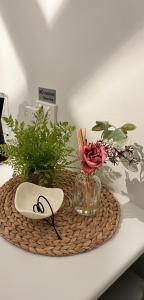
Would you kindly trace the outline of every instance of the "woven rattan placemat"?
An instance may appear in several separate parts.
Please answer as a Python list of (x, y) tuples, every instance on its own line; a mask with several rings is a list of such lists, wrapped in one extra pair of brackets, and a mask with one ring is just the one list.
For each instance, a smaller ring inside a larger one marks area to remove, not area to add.
[(59, 186), (64, 190), (65, 198), (62, 206), (55, 216), (56, 227), (62, 238), (62, 241), (57, 239), (54, 231), (47, 222), (46, 220), (41, 220), (39, 221), (27, 219), (17, 212), (14, 205), (14, 199), (16, 190), (21, 181), (22, 180), (18, 177), (13, 178), (0, 188), (0, 233), (6, 240), (19, 247), (30, 252), (44, 255), (55, 256), (65, 256), (79, 253), (87, 251), (97, 247), (113, 236), (118, 226), (120, 218), (120, 210), (118, 202), (110, 192), (104, 187), (102, 189), (101, 199), (97, 215), (94, 217), (84, 217), (77, 214), (72, 206), (73, 190), (74, 186), (75, 174), (71, 172), (65, 171), (59, 178)]

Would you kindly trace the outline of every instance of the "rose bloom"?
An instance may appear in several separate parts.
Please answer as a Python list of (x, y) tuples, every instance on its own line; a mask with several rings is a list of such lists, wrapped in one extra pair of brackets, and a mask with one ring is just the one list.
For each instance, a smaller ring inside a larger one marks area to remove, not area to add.
[(84, 146), (84, 147), (80, 149), (77, 150), (77, 154), (81, 161), (81, 166), (84, 173), (88, 174), (95, 171), (97, 169), (103, 166), (103, 165), (105, 161), (107, 156), (105, 148), (97, 143), (89, 143), (85, 145)]

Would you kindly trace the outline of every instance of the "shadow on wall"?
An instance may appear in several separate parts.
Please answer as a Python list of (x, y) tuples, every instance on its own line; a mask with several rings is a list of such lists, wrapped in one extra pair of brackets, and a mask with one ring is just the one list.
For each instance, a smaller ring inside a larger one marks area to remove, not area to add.
[(100, 178), (101, 179), (101, 183), (106, 186), (107, 186), (110, 191), (114, 191), (115, 190), (113, 186), (113, 183), (122, 176), (119, 172), (116, 171), (111, 169), (112, 168), (108, 166), (104, 166), (104, 167), (97, 170), (97, 174)]
[(140, 161), (140, 166), (138, 172), (138, 176), (132, 179), (131, 180), (129, 174), (127, 171), (125, 172), (126, 176), (125, 182), (126, 184), (127, 193), (126, 193), (122, 191), (122, 194), (129, 197), (130, 201), (136, 205), (144, 209), (144, 153), (143, 149), (144, 150), (143, 146), (139, 145), (140, 144), (135, 143), (135, 148), (139, 157)]
[[(125, 182), (126, 184), (127, 193), (126, 193), (122, 191), (122, 195), (127, 196), (129, 200), (130, 201), (122, 206), (124, 217), (133, 218), (137, 218), (144, 222), (144, 217), (143, 210), (139, 209), (140, 208), (144, 209), (144, 150), (143, 146), (140, 145), (135, 143), (135, 146), (138, 152), (139, 158), (140, 156), (141, 161), (138, 174), (138, 177), (132, 178), (132, 179), (127, 171), (125, 172), (126, 176)], [(131, 211), (130, 206), (131, 208), (131, 204), (134, 204), (135, 206), (135, 210)]]
[[(142, 209), (135, 204), (130, 201), (126, 203), (121, 206), (122, 213), (123, 219), (125, 218), (128, 219), (126, 218), (130, 219), (129, 218), (137, 219), (142, 222), (144, 222), (144, 213), (143, 209)], [(132, 204), (134, 204), (133, 209), (132, 208)], [(137, 196), (138, 198), (138, 195)]]
[(22, 1), (24, 0), (1, 0), (1, 12), (17, 53), (25, 70), (28, 84), (28, 88), (31, 94), (37, 96), (34, 92), (41, 83), (56, 88), (60, 106), (62, 113), (67, 119), (72, 120), (72, 112), (68, 111), (68, 96), (76, 92), (96, 70), (128, 39), (144, 24), (143, 12), (144, 10), (144, 1), (126, 0), (119, 1), (119, 0), (100, 1), (96, 0), (69, 0), (66, 4), (52, 27), (49, 27), (42, 13), (36, 0)]
[(122, 194), (128, 196), (131, 202), (140, 207), (144, 209), (144, 181), (138, 180), (138, 178), (135, 178), (131, 179), (127, 171), (126, 174), (126, 183), (127, 193), (122, 192)]

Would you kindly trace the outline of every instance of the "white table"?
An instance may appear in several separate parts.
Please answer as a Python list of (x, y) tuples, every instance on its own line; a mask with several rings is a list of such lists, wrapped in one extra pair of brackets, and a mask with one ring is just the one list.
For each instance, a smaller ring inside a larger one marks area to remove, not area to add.
[[(129, 201), (125, 196), (117, 195), (119, 202), (120, 200), (122, 211), (122, 218), (120, 228), (113, 238), (102, 246), (90, 252), (69, 257), (49, 257), (31, 254), (20, 249), (10, 244), (2, 238), (0, 238), (0, 299), (5, 300), (24, 300), (28, 299), (33, 300), (45, 299), (52, 300), (95, 300), (141, 255), (144, 249), (144, 211), (131, 203)], [(0, 165), (0, 186), (11, 177), (12, 173), (11, 168), (5, 165)]]

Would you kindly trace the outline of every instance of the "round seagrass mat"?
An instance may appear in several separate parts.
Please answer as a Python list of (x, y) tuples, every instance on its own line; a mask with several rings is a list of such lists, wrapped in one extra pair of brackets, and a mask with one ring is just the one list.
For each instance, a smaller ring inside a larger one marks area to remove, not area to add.
[(99, 204), (99, 208), (96, 217), (84, 217), (79, 215), (74, 211), (72, 203), (74, 185), (75, 173), (67, 171), (62, 173), (59, 179), (59, 186), (64, 190), (65, 198), (62, 206), (55, 216), (55, 221), (57, 229), (63, 240), (58, 240), (52, 227), (48, 224), (46, 220), (39, 220), (41, 221), (27, 219), (17, 212), (14, 205), (14, 199), (16, 190), (21, 181), (20, 177), (16, 177), (10, 180), (0, 188), (0, 233), (6, 240), (19, 247), (30, 252), (40, 254), (52, 256), (65, 256), (84, 252), (95, 248), (109, 239), (110, 239), (115, 232), (118, 226), (120, 218), (120, 210), (118, 202), (110, 192), (104, 187), (102, 189), (101, 199)]

